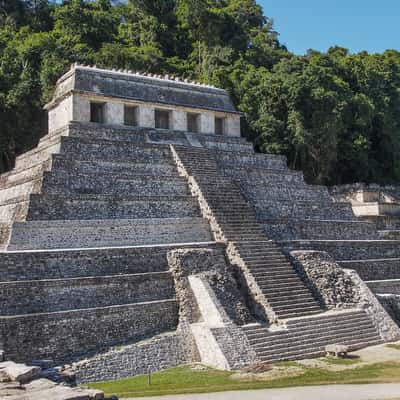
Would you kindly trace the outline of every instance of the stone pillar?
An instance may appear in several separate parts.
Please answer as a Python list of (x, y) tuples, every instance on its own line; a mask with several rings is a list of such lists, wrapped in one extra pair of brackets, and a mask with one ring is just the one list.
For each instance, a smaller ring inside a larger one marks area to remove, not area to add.
[(85, 122), (90, 122), (90, 102), (88, 98), (79, 96), (80, 95), (74, 95), (73, 98), (73, 119), (74, 121)]
[(154, 117), (155, 110), (154, 106), (143, 105), (139, 105), (138, 112), (138, 122), (140, 127), (144, 127), (153, 128), (155, 127), (155, 115)]
[(240, 137), (241, 133), (240, 126), (240, 117), (239, 115), (237, 116), (230, 116), (225, 119), (225, 130), (224, 134), (228, 136)]
[(183, 111), (179, 110), (173, 110), (171, 114), (172, 114), (171, 129), (181, 131), (187, 131), (187, 113)]
[(204, 133), (213, 134), (215, 133), (215, 117), (214, 113), (208, 112), (202, 112), (200, 116), (200, 133)]
[(106, 102), (105, 105), (105, 124), (116, 125), (123, 125), (124, 123), (124, 107), (123, 103), (113, 102)]

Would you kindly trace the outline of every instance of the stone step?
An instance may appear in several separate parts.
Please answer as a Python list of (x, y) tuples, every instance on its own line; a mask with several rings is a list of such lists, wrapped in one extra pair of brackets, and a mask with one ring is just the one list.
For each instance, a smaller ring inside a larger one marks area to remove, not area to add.
[(258, 274), (257, 281), (260, 285), (265, 285), (263, 284), (269, 285), (269, 284), (273, 285), (282, 283), (286, 283), (290, 284), (291, 282), (296, 283), (300, 280), (299, 276), (298, 276), (294, 273), (290, 276), (278, 277), (274, 274), (269, 275), (263, 274), (265, 275), (259, 275)]
[(290, 351), (294, 351), (308, 347), (311, 345), (320, 346), (325, 346), (328, 344), (344, 344), (343, 341), (355, 340), (358, 341), (380, 341), (380, 339), (376, 332), (375, 328), (371, 325), (365, 325), (363, 331), (352, 325), (335, 327), (335, 329), (328, 331), (322, 329), (314, 333), (308, 333), (304, 335), (297, 336), (289, 335), (285, 337), (281, 337), (280, 340), (271, 342), (267, 339), (263, 342), (252, 343), (252, 346), (259, 355), (267, 355), (267, 354)]
[(178, 305), (176, 300), (162, 300), (152, 302), (128, 304), (123, 305), (67, 311), (0, 317), (0, 332), (2, 339), (2, 348), (7, 358), (19, 362), (29, 363), (33, 360), (52, 360), (57, 364), (63, 364), (102, 352), (113, 346), (137, 341), (167, 331), (176, 329), (178, 322)]
[[(357, 323), (361, 320), (365, 320), (370, 321), (368, 316), (364, 311), (357, 309), (348, 310), (336, 312), (327, 312), (319, 316), (307, 317), (303, 317), (286, 321), (286, 326), (291, 332), (296, 330), (301, 331), (308, 329), (312, 331), (318, 326), (322, 324), (326, 326), (330, 324), (334, 326), (340, 322), (344, 323), (351, 322)], [(257, 331), (266, 332), (270, 335), (281, 335), (280, 331), (267, 331), (264, 325), (257, 324), (249, 325), (242, 327), (245, 331), (249, 330), (253, 332)]]
[(241, 258), (247, 263), (254, 266), (259, 265), (265, 265), (265, 263), (284, 262), (288, 263), (288, 261), (286, 257), (282, 254), (277, 253), (274, 251), (270, 252), (272, 253), (265, 253), (261, 255), (256, 254), (252, 256), (250, 255), (239, 253), (241, 254)]
[(117, 159), (115, 160), (104, 160), (100, 159), (90, 160), (75, 160), (72, 155), (53, 155), (53, 160), (52, 164), (55, 171), (72, 172), (82, 174), (89, 174), (98, 173), (103, 175), (107, 174), (114, 175), (121, 177), (128, 177), (135, 174), (147, 175), (166, 176), (178, 175), (177, 167), (173, 164), (172, 160), (167, 159), (162, 162), (152, 162), (152, 160), (143, 160), (146, 162), (137, 162), (134, 160), (129, 160), (121, 161)]
[(279, 169), (288, 170), (287, 165), (286, 158), (283, 156), (268, 154), (242, 154), (237, 152), (232, 154), (228, 153), (223, 154), (219, 153), (218, 156), (218, 162), (226, 168), (232, 165), (236, 166), (241, 165), (250, 167), (255, 166), (262, 167), (270, 169)]
[[(299, 293), (308, 294), (310, 299), (312, 296), (307, 288), (299, 278), (296, 282), (289, 282), (285, 283), (285, 282), (276, 283), (272, 282), (268, 284), (264, 283), (258, 283), (258, 285), (263, 292), (267, 297), (280, 297), (275, 295), (281, 295), (282, 299), (286, 299), (288, 296), (288, 294), (297, 294)], [(290, 291), (291, 288), (291, 293)]]
[(368, 315), (364, 311), (357, 309), (350, 309), (350, 311), (328, 312), (320, 317), (312, 317), (296, 319), (292, 319), (286, 323), (287, 327), (291, 330), (295, 329), (296, 330), (313, 329), (312, 326), (320, 325), (321, 321), (325, 324), (336, 324), (339, 322), (347, 321), (348, 322), (356, 322), (363, 319), (370, 321)]
[[(348, 326), (353, 328), (356, 327), (362, 329), (366, 327), (371, 327), (371, 322), (365, 314), (361, 315), (357, 314), (354, 317), (353, 314), (348, 315), (344, 314), (340, 314), (333, 319), (326, 318), (323, 313), (319, 316), (315, 316), (312, 318), (314, 322), (308, 325), (306, 324), (302, 327), (292, 327), (289, 325), (290, 319), (286, 323), (289, 329), (274, 331), (269, 331), (264, 327), (260, 325), (252, 326), (243, 328), (249, 340), (253, 343), (258, 343), (262, 341), (266, 341), (269, 343), (279, 343), (287, 339), (291, 340), (294, 336), (300, 337), (303, 335), (308, 337), (311, 335), (320, 335), (324, 332), (333, 332), (337, 327), (344, 326)], [(305, 317), (300, 318), (302, 321)]]
[(262, 336), (258, 335), (254, 336), (251, 331), (247, 332), (246, 333), (248, 339), (254, 349), (267, 348), (291, 347), (293, 344), (297, 346), (302, 343), (315, 341), (321, 339), (332, 337), (332, 336), (347, 335), (351, 333), (355, 336), (365, 332), (370, 336), (377, 336), (377, 332), (369, 320), (365, 319), (360, 326), (352, 323), (344, 323), (334, 326), (329, 326), (322, 324), (316, 327), (311, 331), (300, 332), (296, 333), (287, 331), (282, 331), (272, 336), (267, 333)]
[(14, 221), (24, 221), (27, 215), (29, 206), (30, 205), (28, 196), (24, 197), (16, 198), (4, 202), (0, 207), (0, 221), (6, 222), (11, 224)]
[(237, 232), (228, 233), (230, 232), (224, 232), (224, 236), (229, 240), (235, 241), (238, 240), (245, 241), (249, 241), (258, 240), (263, 238), (263, 234), (249, 233), (249, 234)]
[(381, 259), (375, 259), (353, 260), (344, 260), (340, 261), (340, 267), (350, 269), (358, 271), (357, 272), (363, 280), (397, 279), (400, 279), (400, 258), (383, 258)]
[(18, 185), (34, 180), (41, 179), (43, 172), (51, 169), (52, 164), (51, 158), (41, 163), (33, 166), (22, 170), (12, 170), (4, 174), (0, 175), (0, 189), (3, 189)]
[(299, 277), (298, 276), (294, 270), (286, 269), (287, 270), (282, 269), (280, 270), (272, 269), (272, 270), (267, 268), (263, 269), (259, 269), (249, 268), (252, 273), (253, 276), (260, 279), (264, 278), (269, 280), (271, 276), (275, 279), (283, 279), (295, 277)]
[(280, 311), (281, 312), (276, 312), (276, 314), (280, 320), (284, 320), (288, 319), (302, 316), (317, 315), (321, 313), (322, 312), (320, 308), (316, 306), (317, 307), (302, 308), (301, 310), (297, 310), (291, 311), (289, 307), (286, 312)]
[(121, 162), (132, 162), (133, 159), (138, 163), (151, 162), (162, 163), (167, 160), (171, 161), (172, 155), (169, 147), (160, 145), (138, 145), (137, 143), (112, 141), (106, 140), (87, 140), (70, 137), (62, 137), (61, 147), (59, 153), (63, 155), (73, 154), (75, 160), (86, 160), (84, 161), (97, 160), (109, 161), (118, 160)]
[[(319, 357), (325, 355), (324, 349), (313, 350), (311, 346), (310, 350), (306, 351), (302, 350), (300, 353), (296, 352), (290, 353), (281, 353), (280, 355), (272, 357), (260, 357), (261, 361), (264, 362), (273, 363), (283, 361), (292, 361), (302, 359), (306, 359)], [(366, 341), (360, 342), (356, 340), (352, 341), (345, 342), (347, 343), (351, 349), (355, 350), (363, 348), (381, 343), (380, 341)]]
[(317, 309), (321, 312), (320, 307), (316, 303), (314, 299), (307, 296), (300, 296), (295, 298), (276, 299), (271, 299), (269, 302), (274, 311), (278, 313), (282, 311), (284, 312), (289, 310), (292, 311), (298, 310), (301, 311), (308, 308), (312, 308)]
[(392, 240), (294, 240), (290, 241), (280, 241), (279, 244), (286, 249), (293, 249), (312, 250), (325, 251), (338, 261), (347, 260), (377, 259), (386, 258), (400, 258), (400, 241)]
[(73, 174), (65, 176), (59, 176), (53, 173), (45, 173), (43, 183), (43, 193), (50, 194), (66, 194), (70, 193), (93, 194), (109, 194), (122, 195), (128, 193), (152, 196), (173, 195), (189, 195), (189, 189), (185, 181), (181, 177), (157, 178), (146, 176), (136, 177), (132, 177), (128, 179), (122, 179), (118, 177), (107, 177), (104, 175), (83, 175)]
[(314, 350), (324, 351), (326, 346), (329, 344), (342, 344), (349, 345), (361, 342), (378, 342), (381, 340), (375, 335), (373, 335), (374, 329), (372, 329), (365, 333), (359, 333), (356, 338), (350, 332), (346, 334), (345, 332), (332, 335), (328, 335), (317, 338), (313, 338), (313, 340), (306, 340), (300, 343), (296, 341), (291, 346), (288, 344), (278, 345), (274, 347), (262, 348), (258, 348), (256, 352), (258, 356), (265, 357), (277, 354), (276, 353), (297, 355), (297, 354), (301, 355), (301, 352), (311, 347)]
[(65, 279), (83, 277), (94, 277), (135, 274), (168, 271), (167, 252), (179, 248), (208, 248), (224, 256), (225, 247), (221, 244), (209, 243), (192, 244), (165, 245), (106, 248), (86, 249), (48, 250), (40, 251), (22, 251), (0, 252), (0, 282), (15, 281), (55, 279)]
[(28, 200), (30, 193), (39, 193), (42, 188), (42, 179), (36, 179), (4, 189), (0, 189), (0, 205), (6, 205)]
[(306, 298), (310, 299), (312, 296), (308, 288), (304, 287), (299, 287), (295, 288), (287, 287), (270, 288), (266, 291), (262, 291), (267, 298), (269, 302), (274, 303), (272, 302), (284, 301), (289, 300), (293, 298), (305, 299)]
[(212, 241), (210, 230), (207, 222), (201, 218), (146, 218), (148, 219), (120, 220), (93, 220), (31, 221), (15, 223), (12, 232), (7, 250), (61, 249), (68, 248), (118, 247), (123, 246), (163, 244), (208, 242)]
[(73, 194), (69, 196), (45, 194), (47, 195), (31, 195), (29, 210), (27, 220), (59, 220), (64, 219), (68, 220), (75, 219), (125, 219), (196, 217), (200, 217), (200, 212), (197, 200), (190, 196), (134, 196), (126, 195), (121, 197), (110, 195), (84, 194)]
[(272, 220), (271, 219), (262, 221), (265, 230), (268, 236), (276, 240), (320, 239), (329, 240), (339, 239), (343, 240), (348, 239), (378, 239), (378, 232), (373, 224), (357, 221), (323, 220), (296, 220), (292, 219)]
[(174, 282), (170, 274), (166, 272), (160, 273), (149, 273), (130, 275), (119, 275), (96, 277), (82, 277), (63, 280), (57, 279), (11, 282), (0, 283), (0, 316), (16, 315), (73, 310), (151, 301), (175, 298)]

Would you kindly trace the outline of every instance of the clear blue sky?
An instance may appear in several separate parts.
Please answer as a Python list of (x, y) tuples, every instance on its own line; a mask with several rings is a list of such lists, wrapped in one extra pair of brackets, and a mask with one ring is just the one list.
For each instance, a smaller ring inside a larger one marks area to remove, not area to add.
[(303, 54), (310, 48), (322, 51), (326, 51), (330, 46), (337, 45), (348, 48), (352, 53), (366, 50), (372, 53), (381, 52), (387, 49), (395, 49), (400, 51), (400, 0), (257, 0), (264, 7), (264, 14), (274, 20), (274, 27), (280, 34), (280, 41), (287, 46), (289, 50), (297, 54)]

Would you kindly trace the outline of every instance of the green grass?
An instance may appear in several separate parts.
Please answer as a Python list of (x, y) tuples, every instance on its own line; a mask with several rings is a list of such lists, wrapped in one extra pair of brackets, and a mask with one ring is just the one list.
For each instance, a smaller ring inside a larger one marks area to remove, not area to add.
[(338, 365), (353, 365), (361, 362), (362, 361), (361, 358), (349, 358), (351, 357), (345, 358), (338, 358), (330, 357), (326, 357), (324, 358), (320, 358), (320, 360), (325, 362), (329, 364)]
[(400, 350), (400, 344), (390, 344), (386, 345), (386, 347), (398, 350)]
[(212, 370), (195, 370), (185, 366), (159, 372), (152, 375), (152, 385), (148, 386), (147, 376), (138, 376), (115, 381), (94, 383), (87, 386), (103, 390), (107, 396), (114, 394), (120, 398), (148, 396), (168, 395), (190, 393), (204, 393), (221, 391), (287, 387), (313, 385), (334, 384), (338, 383), (342, 384), (379, 383), (400, 382), (400, 363), (382, 363), (358, 367), (344, 371), (328, 371), (323, 369), (304, 367), (301, 373), (296, 376), (289, 376), (266, 381), (242, 380), (231, 379), (232, 372)]

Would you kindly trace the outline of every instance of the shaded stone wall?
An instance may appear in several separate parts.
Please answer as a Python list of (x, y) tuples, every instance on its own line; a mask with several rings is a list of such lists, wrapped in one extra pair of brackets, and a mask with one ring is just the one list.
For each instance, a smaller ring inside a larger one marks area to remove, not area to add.
[(73, 365), (73, 369), (76, 374), (79, 383), (113, 380), (156, 371), (189, 363), (196, 361), (196, 352), (181, 333), (174, 332), (165, 334), (134, 344), (116, 348), (96, 356)]
[[(175, 300), (143, 303), (132, 305), (50, 313), (52, 314), (31, 314), (0, 319), (1, 342), (8, 358), (17, 361), (52, 358), (55, 362), (77, 359), (93, 352), (97, 353), (103, 349), (120, 344), (145, 338), (167, 330), (175, 329), (178, 322), (178, 306)], [(82, 349), (86, 350), (82, 354)]]

